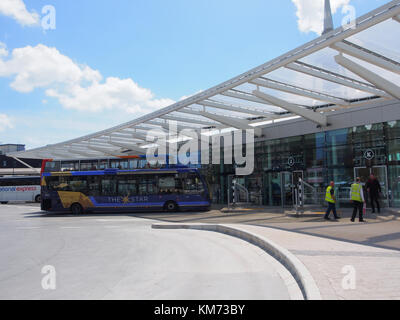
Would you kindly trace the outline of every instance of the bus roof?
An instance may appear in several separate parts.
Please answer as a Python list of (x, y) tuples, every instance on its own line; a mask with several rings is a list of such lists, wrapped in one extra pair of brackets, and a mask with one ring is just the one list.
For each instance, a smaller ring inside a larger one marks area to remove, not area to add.
[(198, 172), (198, 169), (194, 168), (166, 168), (162, 169), (143, 169), (127, 170), (111, 169), (92, 171), (73, 171), (57, 172), (53, 172), (43, 173), (43, 176), (49, 177), (50, 176), (85, 176), (108, 175), (114, 175), (137, 174), (146, 174), (169, 173), (193, 172)]

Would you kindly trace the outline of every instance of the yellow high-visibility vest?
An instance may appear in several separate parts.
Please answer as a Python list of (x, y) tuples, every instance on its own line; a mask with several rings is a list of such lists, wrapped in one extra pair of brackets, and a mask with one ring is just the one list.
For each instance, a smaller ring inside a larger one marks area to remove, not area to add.
[(353, 184), (351, 187), (351, 197), (352, 201), (355, 201), (362, 202), (361, 191), (362, 193), (362, 186), (359, 184)]
[(332, 196), (331, 193), (332, 188), (333, 187), (329, 186), (326, 191), (326, 196), (325, 201), (329, 202), (330, 203), (335, 203), (335, 201)]

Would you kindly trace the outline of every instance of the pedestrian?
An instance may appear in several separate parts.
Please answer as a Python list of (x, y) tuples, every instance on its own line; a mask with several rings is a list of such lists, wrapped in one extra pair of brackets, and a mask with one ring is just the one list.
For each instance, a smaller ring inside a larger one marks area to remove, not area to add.
[(366, 187), (368, 192), (371, 205), (372, 209), (372, 213), (375, 213), (375, 203), (376, 205), (378, 210), (378, 214), (380, 214), (381, 210), (380, 204), (379, 200), (381, 192), (381, 187), (380, 183), (376, 177), (372, 173), (366, 185)]
[(351, 187), (350, 195), (351, 201), (353, 205), (353, 214), (351, 220), (353, 222), (355, 222), (355, 219), (357, 215), (357, 211), (359, 211), (359, 221), (361, 222), (365, 222), (363, 218), (363, 209), (365, 202), (364, 194), (363, 189), (361, 183), (361, 179), (358, 177), (355, 182)]
[(326, 191), (326, 195), (325, 200), (328, 204), (328, 208), (326, 214), (324, 218), (326, 220), (330, 220), (329, 216), (332, 211), (335, 219), (338, 220), (340, 219), (337, 214), (336, 207), (336, 198), (334, 188), (335, 185), (333, 181), (331, 181), (329, 186)]

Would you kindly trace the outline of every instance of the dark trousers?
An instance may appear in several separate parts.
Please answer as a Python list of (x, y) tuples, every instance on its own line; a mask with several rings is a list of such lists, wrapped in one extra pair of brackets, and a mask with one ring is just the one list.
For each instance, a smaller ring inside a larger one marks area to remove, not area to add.
[(328, 203), (329, 206), (328, 207), (325, 217), (325, 219), (328, 219), (331, 212), (333, 212), (335, 219), (339, 219), (338, 218), (336, 210), (336, 204), (334, 203)]
[(379, 195), (371, 194), (370, 195), (370, 201), (373, 213), (374, 211), (375, 213), (375, 204), (377, 205), (378, 213), (380, 213), (381, 209), (380, 210)]
[(357, 211), (359, 211), (359, 220), (362, 221), (363, 221), (363, 203), (358, 201), (353, 201), (353, 205), (354, 209), (353, 210), (352, 221), (354, 221), (355, 220), (357, 215)]

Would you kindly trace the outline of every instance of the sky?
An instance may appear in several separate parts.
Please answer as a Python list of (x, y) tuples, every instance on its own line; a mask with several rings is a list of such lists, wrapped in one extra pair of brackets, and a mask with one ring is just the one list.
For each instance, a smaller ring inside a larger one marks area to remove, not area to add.
[[(0, 0), (0, 143), (14, 143), (25, 144), (28, 149), (64, 141), (111, 127), (134, 119), (216, 85), (289, 51), (319, 36), (323, 22), (323, 0), (168, 0), (94, 0), (76, 1), (54, 0)], [(339, 26), (344, 15), (342, 10), (345, 5), (353, 5), (358, 17), (388, 2), (388, 0), (331, 0), (334, 16), (335, 26)]]

